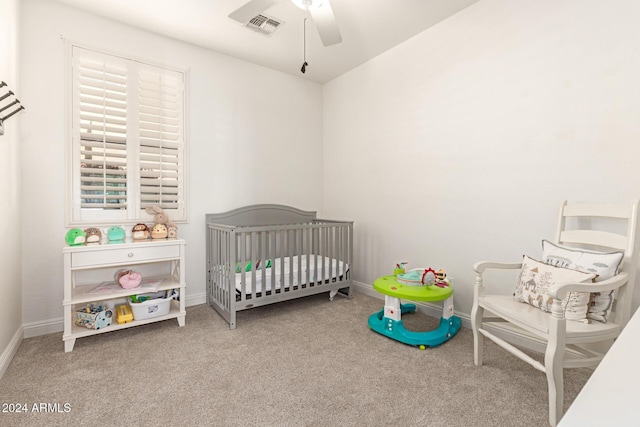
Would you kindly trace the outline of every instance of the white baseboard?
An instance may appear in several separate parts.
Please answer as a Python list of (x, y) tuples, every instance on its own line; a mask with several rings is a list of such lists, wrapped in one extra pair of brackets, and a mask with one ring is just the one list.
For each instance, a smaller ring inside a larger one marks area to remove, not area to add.
[(0, 380), (8, 368), (10, 364), (18, 350), (22, 342), (23, 338), (23, 329), (21, 326), (16, 332), (5, 349), (0, 356)]
[(34, 322), (23, 325), (24, 333), (24, 338), (30, 338), (38, 336), (43, 335), (54, 333), (58, 333), (63, 331), (63, 318), (58, 318), (54, 319), (51, 319), (38, 322)]
[(204, 292), (199, 294), (193, 295), (188, 295), (185, 304), (187, 307), (196, 305), (205, 304), (206, 302), (206, 292)]

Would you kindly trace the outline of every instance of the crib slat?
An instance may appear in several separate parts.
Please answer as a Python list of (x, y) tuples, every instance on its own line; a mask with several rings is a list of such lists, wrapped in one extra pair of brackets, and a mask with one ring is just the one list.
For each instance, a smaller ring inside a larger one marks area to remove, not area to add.
[(266, 231), (261, 231), (259, 234), (259, 247), (260, 247), (258, 255), (258, 259), (260, 259), (260, 275), (261, 277), (260, 282), (262, 285), (262, 291), (265, 296), (268, 289), (266, 281), (267, 264), (266, 253), (266, 235), (267, 235)]
[(329, 224), (328, 233), (328, 249), (327, 253), (328, 261), (328, 273), (327, 280), (331, 283), (333, 276), (333, 261), (335, 250), (334, 243), (335, 245), (334, 237), (335, 227)]
[(246, 255), (246, 237), (244, 232), (241, 231), (237, 233), (237, 240), (239, 241), (240, 259), (239, 258), (240, 266), (240, 281), (241, 287), (240, 298), (241, 302), (244, 302), (246, 298), (246, 262), (247, 264)]
[(311, 254), (313, 254), (313, 228), (305, 228), (307, 236), (307, 246), (305, 252), (305, 261), (307, 266), (307, 270), (305, 273), (305, 282), (311, 285)]
[(277, 290), (276, 289), (275, 279), (276, 279), (276, 271), (277, 254), (276, 249), (277, 237), (277, 233), (278, 232), (274, 231), (269, 232), (271, 240), (270, 243), (271, 250), (269, 255), (269, 259), (272, 259), (271, 284), (271, 290), (272, 294), (275, 294)]
[(256, 232), (252, 232), (250, 233), (246, 233), (246, 236), (249, 240), (249, 245), (248, 245), (250, 249), (249, 260), (251, 263), (250, 275), (251, 281), (251, 297), (253, 301), (255, 301), (257, 292), (256, 275), (256, 269), (258, 260), (255, 255), (257, 250), (256, 247)]
[(321, 271), (319, 277), (320, 282), (324, 281), (325, 279), (324, 275), (325, 269), (326, 260), (325, 256), (327, 245), (327, 229), (328, 228), (325, 227), (321, 228), (321, 247), (320, 254), (318, 254), (322, 257), (320, 258), (321, 264)]
[(294, 269), (293, 254), (293, 250), (294, 244), (292, 234), (293, 231), (289, 228), (286, 233), (287, 247), (287, 257), (289, 260), (289, 276), (288, 285), (285, 290), (286, 292), (290, 292), (293, 290), (294, 280)]

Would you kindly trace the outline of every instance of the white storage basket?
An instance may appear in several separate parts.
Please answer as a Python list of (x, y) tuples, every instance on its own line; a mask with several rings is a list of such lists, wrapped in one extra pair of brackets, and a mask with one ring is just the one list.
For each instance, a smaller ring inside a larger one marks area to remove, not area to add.
[(170, 313), (171, 298), (158, 298), (154, 299), (151, 299), (138, 303), (129, 302), (133, 314), (134, 320), (142, 320), (166, 315)]

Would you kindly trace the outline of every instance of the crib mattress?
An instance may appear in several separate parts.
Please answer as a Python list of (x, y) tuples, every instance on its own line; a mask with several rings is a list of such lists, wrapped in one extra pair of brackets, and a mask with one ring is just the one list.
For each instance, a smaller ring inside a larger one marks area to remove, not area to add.
[[(274, 285), (275, 290), (306, 285), (308, 278), (310, 283), (324, 282), (324, 281), (341, 277), (349, 268), (348, 264), (325, 256), (323, 265), (323, 256), (311, 254), (298, 256), (279, 258), (274, 259), (269, 268), (255, 270), (255, 294), (272, 291)], [(236, 290), (241, 293), (252, 294), (254, 286), (253, 279), (253, 271), (236, 273)], [(275, 274), (275, 280), (272, 284), (272, 274)], [(243, 275), (244, 277), (244, 293), (243, 290)], [(263, 281), (263, 270), (264, 272), (264, 284)]]

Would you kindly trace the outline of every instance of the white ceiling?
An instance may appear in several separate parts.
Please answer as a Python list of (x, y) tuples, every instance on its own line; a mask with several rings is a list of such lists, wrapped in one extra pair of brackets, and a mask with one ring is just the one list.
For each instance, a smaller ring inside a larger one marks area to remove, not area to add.
[(330, 0), (343, 39), (341, 43), (327, 47), (323, 46), (311, 19), (306, 20), (306, 59), (309, 64), (304, 75), (300, 71), (303, 60), (303, 22), (308, 13), (298, 8), (290, 0), (283, 0), (263, 13), (284, 22), (274, 34), (266, 36), (248, 29), (227, 16), (244, 4), (246, 0), (57, 0), (63, 3), (137, 27), (190, 43), (267, 67), (322, 83), (327, 82), (410, 38), (479, 0)]

